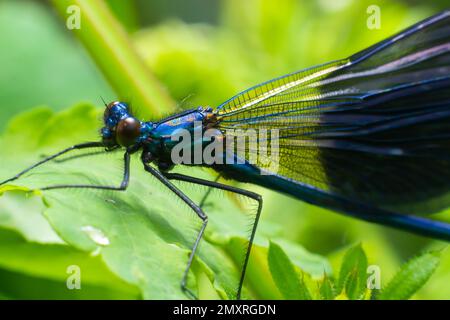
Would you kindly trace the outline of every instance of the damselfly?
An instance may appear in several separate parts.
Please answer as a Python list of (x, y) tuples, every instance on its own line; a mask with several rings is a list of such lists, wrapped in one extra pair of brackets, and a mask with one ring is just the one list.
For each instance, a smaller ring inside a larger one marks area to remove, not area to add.
[[(233, 192), (251, 198), (259, 203), (252, 229), (237, 292), (239, 298), (251, 249), (262, 207), (262, 197), (252, 191), (169, 171), (179, 162), (174, 160), (174, 150), (179, 149), (181, 143), (173, 137), (184, 131), (195, 137), (186, 144), (194, 151), (183, 164), (211, 167), (223, 177), (258, 185), (290, 195), (306, 202), (366, 220), (445, 240), (450, 240), (450, 225), (424, 216), (450, 207), (450, 10), (423, 21), (377, 44), (350, 57), (287, 75), (255, 86), (235, 96), (216, 108), (202, 107), (180, 113), (156, 122), (143, 122), (135, 118), (125, 103), (115, 101), (105, 106), (102, 141), (75, 145), (42, 160), (0, 184), (11, 182), (33, 169), (72, 150), (101, 147), (107, 151), (122, 148), (124, 152), (124, 174), (121, 186), (83, 185), (63, 185), (45, 186), (41, 190), (65, 188), (91, 188), (113, 190), (126, 190), (130, 174), (130, 155), (139, 151), (144, 168), (187, 204), (201, 220), (202, 224), (195, 241), (180, 285), (187, 294), (194, 296), (186, 287), (186, 279), (195, 254), (209, 219), (203, 209), (173, 184), (171, 180), (178, 180)], [(256, 135), (246, 145), (214, 149), (214, 161), (195, 161), (197, 149), (202, 154), (214, 143), (227, 143), (240, 137), (240, 130), (252, 130)], [(272, 157), (260, 150), (262, 143), (278, 157)]]

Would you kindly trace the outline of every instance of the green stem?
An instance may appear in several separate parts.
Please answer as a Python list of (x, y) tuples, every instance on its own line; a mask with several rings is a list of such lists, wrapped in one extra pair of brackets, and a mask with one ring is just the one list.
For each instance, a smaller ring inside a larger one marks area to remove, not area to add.
[(118, 20), (114, 17), (106, 3), (102, 0), (52, 0), (53, 5), (65, 20), (75, 13), (68, 11), (69, 6), (78, 6), (80, 14), (80, 29), (72, 29), (79, 38), (120, 98), (125, 101), (130, 101), (142, 112), (142, 116), (160, 115), (162, 111), (167, 111), (173, 109), (174, 103), (164, 88), (150, 72), (135, 50), (128, 36)]

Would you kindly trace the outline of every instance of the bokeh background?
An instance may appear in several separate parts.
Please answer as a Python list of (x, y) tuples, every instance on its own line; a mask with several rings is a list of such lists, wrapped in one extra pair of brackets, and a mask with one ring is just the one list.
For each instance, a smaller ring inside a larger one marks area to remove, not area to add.
[[(448, 0), (421, 1), (329, 0), (284, 0), (280, 1), (242, 0), (169, 0), (109, 0), (107, 2), (128, 33), (143, 60), (181, 108), (202, 105), (216, 106), (238, 92), (260, 82), (303, 68), (348, 56), (426, 17), (448, 8)], [(89, 102), (101, 108), (101, 97), (108, 101), (116, 99), (117, 95), (73, 33), (65, 28), (65, 23), (47, 1), (1, 1), (0, 6), (0, 130), (4, 130), (11, 118), (22, 112), (38, 106), (47, 106), (56, 111), (64, 110), (77, 103)], [(425, 249), (445, 247), (444, 243), (359, 221), (304, 204), (296, 200), (255, 187), (251, 189), (264, 194), (265, 204), (262, 220), (264, 225), (276, 227), (279, 236), (301, 245), (311, 252), (326, 256), (334, 265), (344, 250), (356, 242), (362, 242), (371, 263), (381, 266), (383, 279), (389, 279), (404, 261)], [(12, 298), (71, 298), (45, 280), (0, 262), (0, 293)], [(428, 283), (413, 297), (424, 299), (450, 299), (450, 252), (444, 249), (440, 266)], [(381, 8), (381, 28), (376, 30), (366, 28), (367, 7), (374, 4)], [(33, 293), (27, 287), (31, 282), (46, 289)], [(99, 289), (97, 297), (104, 297), (105, 292)]]

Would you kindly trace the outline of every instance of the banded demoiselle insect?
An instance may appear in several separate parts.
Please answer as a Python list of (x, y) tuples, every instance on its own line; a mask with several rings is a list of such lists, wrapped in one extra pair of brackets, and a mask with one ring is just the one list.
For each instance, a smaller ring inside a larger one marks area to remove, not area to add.
[[(125, 103), (116, 101), (106, 105), (101, 141), (75, 145), (40, 161), (0, 184), (11, 182), (33, 169), (72, 150), (101, 147), (107, 151), (120, 148), (124, 149), (124, 176), (120, 186), (85, 185), (59, 185), (43, 187), (42, 190), (62, 188), (91, 188), (113, 190), (126, 190), (130, 174), (130, 155), (139, 151), (144, 168), (187, 204), (203, 222), (191, 251), (181, 284), (187, 294), (194, 296), (185, 286), (190, 267), (207, 224), (208, 218), (203, 209), (173, 184), (172, 179), (233, 192), (251, 198), (259, 203), (252, 229), (237, 292), (239, 299), (251, 250), (262, 207), (262, 197), (256, 193), (213, 181), (170, 172), (175, 164), (171, 155), (177, 145), (172, 138), (175, 133), (183, 129), (193, 133), (200, 128), (201, 133), (214, 128), (218, 141), (227, 141), (235, 138), (230, 130), (251, 129), (258, 133), (264, 130), (276, 130), (277, 134), (265, 139), (279, 148), (275, 172), (269, 158), (250, 162), (255, 149), (246, 145), (240, 154), (226, 147), (219, 157), (238, 161), (208, 164), (203, 162), (190, 164), (214, 168), (223, 177), (261, 186), (287, 194), (306, 202), (365, 220), (444, 240), (450, 241), (450, 224), (432, 219), (425, 215), (439, 212), (450, 206), (450, 11), (446, 11), (416, 24), (409, 28), (348, 58), (321, 65), (280, 77), (253, 87), (233, 97), (216, 108), (202, 107), (180, 113), (156, 122), (142, 122), (135, 118)], [(192, 148), (206, 149), (211, 141), (202, 136), (189, 142)]]

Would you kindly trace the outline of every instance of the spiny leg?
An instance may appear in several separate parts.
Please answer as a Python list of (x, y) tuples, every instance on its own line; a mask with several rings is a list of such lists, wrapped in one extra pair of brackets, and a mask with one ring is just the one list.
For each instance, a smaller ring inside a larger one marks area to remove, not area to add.
[[(204, 195), (203, 196), (199, 203), (199, 207), (203, 209), (203, 207), (213, 188), (214, 187), (208, 187), (208, 189)], [(220, 180), (221, 175), (220, 174), (215, 178), (214, 182), (218, 182), (219, 178)]]
[(208, 217), (199, 206), (194, 203), (191, 199), (180, 190), (171, 182), (166, 178), (164, 174), (150, 166), (143, 160), (144, 167), (146, 171), (150, 173), (188, 205), (197, 215), (202, 221), (202, 225), (197, 236), (188, 259), (188, 262), (183, 275), (181, 283), (181, 289), (188, 295), (193, 299), (197, 299), (196, 295), (190, 290), (186, 287), (188, 274), (194, 258), (196, 252), (199, 244), (202, 237), (208, 221)]
[(44, 159), (36, 163), (22, 171), (13, 177), (8, 179), (1, 182), (0, 181), (0, 185), (2, 185), (15, 180), (17, 179), (26, 173), (39, 166), (64, 154), (74, 150), (89, 148), (104, 147), (103, 143), (99, 142), (90, 142), (88, 143), (78, 144), (65, 149), (59, 152), (47, 157)]
[(63, 185), (57, 185), (40, 188), (40, 190), (52, 190), (56, 189), (77, 188), (82, 188), (97, 189), (104, 190), (123, 191), (127, 189), (129, 183), (130, 173), (130, 152), (127, 150), (124, 154), (124, 172), (122, 181), (120, 186), (115, 186), (93, 185), (84, 184), (74, 185), (69, 185), (71, 184)]
[(252, 228), (248, 246), (246, 252), (245, 258), (236, 296), (239, 301), (241, 293), (247, 267), (253, 243), (257, 228), (258, 223), (262, 209), (262, 205), (263, 201), (261, 195), (250, 191), (219, 183), (216, 181), (210, 181), (198, 178), (176, 173), (164, 173), (165, 177), (170, 180), (175, 180), (193, 183), (219, 189), (226, 191), (232, 192), (246, 196), (258, 202), (258, 208)]
[[(59, 158), (52, 160), (56, 163), (62, 163), (77, 159), (84, 158), (90, 156), (94, 156), (102, 154), (106, 154), (105, 153), (104, 149), (99, 151), (94, 151), (82, 154), (79, 154), (67, 157), (68, 158), (58, 159)], [(111, 152), (116, 151), (120, 148), (117, 146), (106, 151)], [(46, 155), (42, 155), (43, 159), (44, 158), (48, 157)]]

